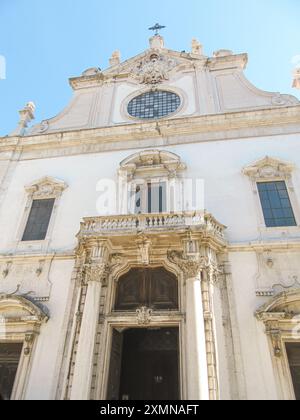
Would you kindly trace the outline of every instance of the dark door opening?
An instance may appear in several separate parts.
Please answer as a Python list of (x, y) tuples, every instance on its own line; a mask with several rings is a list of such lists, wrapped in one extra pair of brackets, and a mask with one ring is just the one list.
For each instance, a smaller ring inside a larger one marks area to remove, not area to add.
[(300, 400), (300, 343), (286, 343), (286, 346), (289, 363), (293, 382), (296, 400)]
[(10, 400), (13, 389), (14, 384), (16, 375), (23, 346), (23, 344), (19, 343), (0, 343), (0, 400)]
[(110, 374), (108, 388), (108, 400), (154, 400), (165, 401), (167, 400), (176, 401), (180, 399), (179, 385), (179, 333), (178, 328), (163, 328), (159, 329), (132, 329), (128, 330), (122, 334), (115, 332), (113, 339), (110, 370)]

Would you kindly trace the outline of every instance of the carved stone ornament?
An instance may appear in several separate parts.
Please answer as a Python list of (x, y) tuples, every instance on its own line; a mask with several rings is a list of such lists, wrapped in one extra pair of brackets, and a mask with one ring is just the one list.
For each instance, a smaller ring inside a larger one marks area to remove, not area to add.
[(266, 333), (270, 337), (272, 345), (274, 351), (274, 355), (276, 358), (280, 358), (282, 355), (282, 348), (281, 331), (278, 329), (272, 329), (271, 327), (269, 330), (267, 326)]
[(124, 262), (124, 258), (123, 258), (122, 254), (114, 253), (116, 254), (112, 254), (110, 258), (110, 272), (113, 272), (116, 268), (121, 266)]
[(84, 277), (86, 285), (90, 282), (99, 282), (105, 284), (110, 270), (110, 266), (106, 263), (102, 263), (102, 264), (93, 265), (89, 264), (86, 264), (84, 268), (84, 272), (85, 276)]
[(24, 356), (29, 356), (31, 352), (34, 340), (34, 334), (30, 333), (31, 334), (26, 334), (25, 337)]
[(205, 256), (201, 256), (197, 255), (193, 256), (185, 256), (184, 252), (176, 251), (168, 251), (168, 257), (169, 261), (177, 265), (183, 272), (186, 278), (194, 278), (198, 276), (201, 271), (206, 270), (208, 275), (208, 280), (216, 284), (221, 272), (217, 264)]
[(263, 159), (243, 169), (243, 173), (251, 178), (256, 180), (263, 179), (286, 178), (290, 177), (294, 167), (292, 164), (278, 160), (279, 159), (272, 158), (267, 156)]
[(8, 262), (7, 262), (5, 267), (2, 271), (2, 277), (5, 278), (9, 275), (11, 268), (13, 263), (10, 261)]
[(179, 156), (173, 153), (159, 150), (146, 150), (130, 156), (120, 163), (119, 176), (128, 180), (131, 180), (135, 177), (144, 178), (145, 174), (148, 174), (151, 170), (157, 176), (163, 176), (167, 175), (169, 178), (177, 176), (186, 169), (186, 166)]
[(0, 322), (7, 323), (26, 323), (30, 324), (34, 323), (38, 326), (48, 321), (49, 316), (46, 312), (46, 308), (44, 307), (42, 309), (34, 304), (32, 301), (22, 296), (16, 296), (12, 294), (0, 294)]
[(205, 266), (205, 262), (203, 258), (201, 258), (185, 257), (183, 252), (177, 251), (172, 251), (168, 252), (168, 257), (169, 261), (173, 263), (179, 267), (187, 278), (193, 278), (199, 275), (199, 274), (203, 269)]
[(151, 309), (144, 306), (142, 307), (137, 309), (136, 312), (138, 325), (145, 326), (150, 324), (153, 312), (152, 309)]
[(156, 85), (164, 81), (169, 80), (169, 73), (173, 68), (177, 66), (176, 60), (154, 53), (145, 58), (141, 61), (132, 69), (131, 74), (139, 83), (143, 84), (152, 85)]
[(294, 338), (298, 338), (299, 328), (298, 328), (300, 316), (299, 304), (300, 302), (300, 295), (299, 290), (294, 290), (287, 292), (282, 292), (271, 299), (258, 310), (255, 314), (257, 320), (264, 323), (266, 328), (266, 333), (270, 338), (272, 346), (274, 350), (274, 357), (282, 357), (282, 335), (289, 333)]
[(150, 254), (152, 243), (150, 239), (146, 236), (145, 235), (141, 235), (137, 241), (136, 239), (136, 243), (138, 248), (140, 263), (147, 266), (150, 264)]
[(51, 177), (45, 177), (31, 184), (26, 187), (26, 192), (31, 195), (35, 198), (57, 197), (67, 188), (67, 184), (65, 182), (55, 179)]
[(39, 127), (39, 132), (42, 133), (46, 133), (48, 131), (49, 127), (49, 121), (47, 120), (43, 120), (45, 121), (42, 121)]

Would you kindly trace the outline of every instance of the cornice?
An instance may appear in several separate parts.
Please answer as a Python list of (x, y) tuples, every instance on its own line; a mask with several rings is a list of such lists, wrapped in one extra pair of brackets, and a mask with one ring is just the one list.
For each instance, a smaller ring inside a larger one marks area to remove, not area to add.
[[(21, 153), (20, 159), (25, 158), (27, 152), (39, 152), (36, 157), (43, 158), (42, 150), (47, 151), (44, 157), (49, 157), (52, 151), (54, 156), (100, 152), (101, 151), (121, 150), (133, 148), (150, 147), (156, 147), (174, 144), (196, 143), (204, 141), (218, 141), (230, 139), (236, 139), (300, 133), (300, 106), (292, 106), (290, 107), (281, 107), (270, 109), (241, 111), (222, 114), (206, 115), (151, 122), (135, 123), (98, 128), (40, 134), (31, 136), (5, 137), (0, 138), (0, 153), (11, 152), (17, 152)], [(30, 158), (35, 158), (34, 154)]]
[(14, 263), (27, 262), (34, 261), (32, 262), (43, 260), (43, 261), (64, 260), (75, 260), (76, 256), (74, 251), (70, 251), (69, 253), (65, 253), (45, 254), (24, 253), (20, 254), (16, 253), (12, 255), (13, 254), (1, 254), (0, 257), (0, 264), (2, 264), (7, 261), (14, 261)]
[[(271, 241), (243, 242), (235, 243), (233, 242), (227, 243), (226, 252), (232, 253), (235, 252), (262, 252), (267, 250), (270, 251), (276, 251), (283, 252), (288, 250), (290, 251), (294, 250), (296, 251), (300, 251), (300, 238), (299, 240), (281, 241)], [(0, 254), (0, 265), (8, 261), (21, 262), (27, 262), (34, 261), (32, 262), (43, 260), (47, 261), (56, 260), (76, 260), (76, 254), (73, 250), (69, 252), (61, 253), (40, 254), (34, 253), (16, 253), (12, 255), (11, 253), (4, 253)]]
[(228, 252), (261, 252), (266, 250), (275, 251), (282, 251), (293, 250), (300, 251), (300, 239), (291, 240), (285, 241), (270, 241), (266, 240), (264, 241), (251, 242), (229, 243), (227, 247)]

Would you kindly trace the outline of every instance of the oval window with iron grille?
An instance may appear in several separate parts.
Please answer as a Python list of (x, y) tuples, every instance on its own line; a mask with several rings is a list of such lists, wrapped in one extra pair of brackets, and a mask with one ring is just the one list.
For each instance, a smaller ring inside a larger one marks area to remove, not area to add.
[(128, 112), (130, 116), (140, 119), (145, 119), (149, 120), (162, 118), (172, 114), (177, 111), (180, 106), (181, 102), (180, 97), (176, 93), (167, 91), (149, 91), (131, 100), (128, 106)]

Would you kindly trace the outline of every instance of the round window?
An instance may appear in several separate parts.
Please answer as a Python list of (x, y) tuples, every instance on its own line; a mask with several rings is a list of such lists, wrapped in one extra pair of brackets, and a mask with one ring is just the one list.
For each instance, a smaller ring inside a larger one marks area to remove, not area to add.
[(156, 119), (165, 117), (175, 112), (180, 107), (181, 101), (179, 96), (175, 93), (170, 92), (166, 91), (150, 91), (139, 96), (130, 101), (128, 108), (128, 113), (133, 117), (141, 119)]

